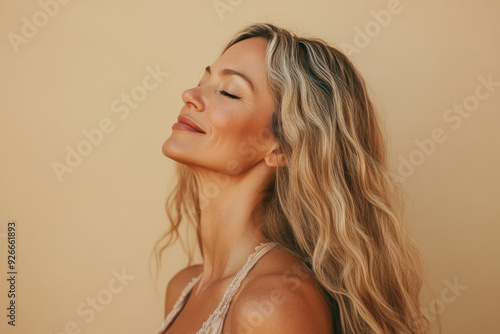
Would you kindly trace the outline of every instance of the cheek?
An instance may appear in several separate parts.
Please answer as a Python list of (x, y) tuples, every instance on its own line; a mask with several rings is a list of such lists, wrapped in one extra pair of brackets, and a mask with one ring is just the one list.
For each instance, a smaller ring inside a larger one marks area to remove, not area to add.
[(254, 131), (256, 124), (255, 120), (243, 111), (239, 112), (233, 111), (235, 110), (227, 111), (222, 110), (215, 114), (211, 115), (210, 120), (216, 135), (219, 139), (229, 141), (235, 144), (251, 134)]
[(272, 135), (265, 118), (255, 113), (243, 112), (235, 114), (234, 110), (230, 113), (226, 113), (220, 112), (211, 119), (214, 133), (211, 149), (215, 150), (214, 154), (220, 157), (225, 157), (220, 160), (230, 161), (238, 166), (241, 170), (245, 170), (249, 168), (262, 158), (267, 149), (269, 139)]
[(229, 110), (221, 109), (223, 110), (220, 109), (216, 111), (218, 112), (211, 112), (209, 115), (209, 120), (211, 124), (212, 124), (216, 131), (221, 131), (228, 128), (233, 124), (239, 122), (239, 118), (237, 114)]

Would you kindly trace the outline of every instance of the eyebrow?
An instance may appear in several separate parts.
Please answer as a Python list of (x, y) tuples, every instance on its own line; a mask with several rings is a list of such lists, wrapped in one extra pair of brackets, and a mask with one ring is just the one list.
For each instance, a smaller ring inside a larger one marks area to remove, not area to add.
[[(252, 82), (248, 77), (248, 76), (242, 73), (232, 69), (226, 68), (220, 71), (221, 76), (222, 75), (235, 75), (239, 76), (245, 80), (250, 86), (253, 92), (254, 89), (254, 86)], [(206, 72), (210, 74), (211, 74), (211, 70), (210, 66), (207, 66), (205, 69)]]

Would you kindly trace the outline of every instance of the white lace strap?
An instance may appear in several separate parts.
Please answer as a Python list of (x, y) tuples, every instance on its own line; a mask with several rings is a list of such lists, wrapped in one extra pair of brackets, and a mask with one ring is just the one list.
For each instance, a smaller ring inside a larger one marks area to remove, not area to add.
[[(204, 323), (201, 329), (196, 334), (208, 334), (213, 329), (212, 326), (215, 321), (221, 319), (223, 321), (229, 308), (232, 299), (234, 295), (238, 290), (242, 281), (247, 275), (250, 270), (262, 256), (276, 245), (274, 242), (269, 242), (265, 243), (261, 243), (259, 246), (255, 247), (255, 251), (249, 256), (246, 263), (237, 274), (227, 289), (220, 303), (217, 308)], [(219, 325), (223, 325), (221, 321)]]
[(202, 273), (198, 276), (193, 278), (190, 283), (188, 283), (177, 300), (175, 304), (163, 323), (160, 329), (159, 329), (154, 333), (157, 334), (162, 334), (175, 316), (179, 313), (183, 306), (184, 305), (187, 294), (191, 291), (192, 287), (201, 279)]

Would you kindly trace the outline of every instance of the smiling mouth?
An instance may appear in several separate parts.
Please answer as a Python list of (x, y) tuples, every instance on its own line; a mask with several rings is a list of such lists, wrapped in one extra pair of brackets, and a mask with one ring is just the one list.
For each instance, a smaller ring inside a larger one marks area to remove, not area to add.
[(177, 120), (178, 122), (173, 125), (172, 129), (184, 130), (205, 134), (205, 132), (195, 123), (190, 119), (187, 117), (180, 115), (179, 116)]
[(187, 124), (179, 122), (173, 124), (172, 129), (185, 130), (198, 133), (204, 134), (204, 133), (199, 131)]

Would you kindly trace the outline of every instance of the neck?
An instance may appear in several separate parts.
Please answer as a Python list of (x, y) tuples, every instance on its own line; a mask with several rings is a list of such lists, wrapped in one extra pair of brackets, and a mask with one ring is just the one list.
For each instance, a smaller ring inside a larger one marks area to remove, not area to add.
[(252, 212), (261, 199), (261, 193), (269, 179), (270, 169), (263, 163), (256, 165), (245, 173), (234, 176), (198, 169), (194, 170), (199, 190), (201, 213), (200, 217), (203, 258), (203, 273), (198, 290), (202, 287), (235, 275), (245, 264), (249, 255), (255, 251), (255, 247), (266, 241), (261, 232), (261, 222), (253, 219)]

